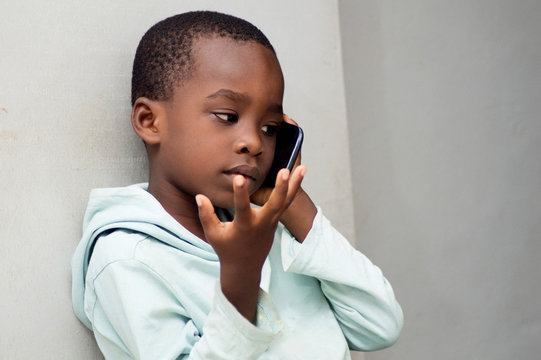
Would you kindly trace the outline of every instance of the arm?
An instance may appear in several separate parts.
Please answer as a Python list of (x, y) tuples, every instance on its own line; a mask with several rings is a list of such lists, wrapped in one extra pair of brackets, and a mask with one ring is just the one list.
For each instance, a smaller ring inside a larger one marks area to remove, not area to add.
[[(225, 298), (220, 289), (220, 285), (215, 287), (214, 302), (201, 332), (198, 326), (181, 302), (182, 296), (170, 285), (165, 277), (138, 259), (133, 258), (112, 262), (99, 272), (97, 276), (89, 281), (85, 299), (85, 310), (91, 322), (96, 339), (101, 350), (107, 359), (228, 359), (254, 359), (265, 351), (278, 329), (277, 313), (272, 304), (264, 293), (260, 294), (259, 305), (259, 313), (265, 313), (265, 317), (276, 321), (262, 322), (256, 327), (247, 321)], [(207, 306), (200, 304), (203, 309)]]
[(282, 239), (282, 259), (284, 270), (314, 277), (320, 280), (322, 290), (329, 302), (347, 340), (351, 349), (369, 351), (387, 347), (396, 341), (402, 327), (403, 317), (402, 311), (396, 300), (391, 286), (382, 274), (380, 269), (371, 263), (369, 259), (353, 248), (350, 244), (329, 222), (318, 210), (307, 194), (300, 187), (294, 199), (280, 220), (293, 236), (283, 232)]
[[(284, 270), (314, 277), (320, 280), (322, 290), (329, 302), (347, 340), (351, 349), (362, 350), (375, 350), (389, 346), (396, 341), (401, 329), (403, 321), (402, 310), (396, 300), (391, 286), (382, 274), (380, 269), (372, 264), (369, 259), (353, 248), (347, 240), (337, 231), (330, 224), (317, 209), (306, 192), (299, 188), (291, 204), (283, 214), (280, 220), (293, 236), (293, 238), (284, 231), (282, 241), (282, 259)], [(268, 189), (263, 189), (252, 198), (258, 203), (264, 203)], [(284, 114), (284, 121), (297, 125), (296, 122)], [(295, 166), (299, 167), (301, 157), (299, 153)]]
[[(211, 301), (212, 297), (208, 296), (191, 300), (190, 290), (186, 295), (183, 289), (169, 285), (177, 281), (178, 273), (163, 273), (147, 262), (137, 257), (135, 249), (141, 242), (141, 238), (128, 238), (135, 235), (125, 235), (126, 246), (120, 245), (117, 237), (112, 241), (107, 242), (104, 236), (96, 245), (87, 275), (87, 287), (85, 293), (85, 311), (92, 324), (99, 346), (107, 358), (120, 359), (152, 359), (157, 358), (212, 359), (254, 359), (266, 350), (280, 327), (279, 315), (267, 295), (257, 287), (251, 303), (245, 301), (236, 291), (253, 291), (250, 287), (237, 287), (231, 277), (244, 272), (230, 272), (229, 269), (247, 271), (254, 268), (253, 260), (261, 260), (261, 267), (269, 251), (263, 248), (266, 231), (270, 232), (272, 243), (279, 216), (291, 198), (287, 189), (297, 189), (302, 179), (297, 173), (290, 177), (287, 170), (267, 206), (254, 213), (249, 209), (248, 195), (243, 183), (235, 185), (237, 215), (233, 223), (212, 223), (214, 214), (205, 211), (212, 209), (212, 204), (203, 197), (200, 208), (205, 227), (206, 234), (226, 265), (240, 263), (239, 267), (222, 267), (224, 272), (215, 291), (212, 309), (207, 303), (200, 306), (200, 302)], [(115, 252), (107, 248), (100, 249), (104, 242), (122, 247), (122, 257), (104, 256)], [(240, 240), (245, 252), (234, 252), (227, 242)], [(152, 259), (163, 259), (163, 254), (153, 254)], [(242, 209), (243, 195), (248, 206)], [(248, 280), (252, 279), (252, 274), (248, 274)], [(256, 273), (259, 279), (261, 269)], [(246, 252), (247, 248), (256, 252)], [(100, 251), (105, 255), (101, 258)]]
[(316, 216), (312, 227), (309, 233), (301, 244), (284, 231), (282, 235), (282, 259), (285, 271), (292, 272), (314, 277), (320, 280), (322, 290), (329, 302), (346, 338), (351, 349), (369, 351), (388, 347), (395, 342), (400, 332), (403, 321), (402, 311), (396, 300), (391, 286), (385, 278), (379, 268), (371, 263), (363, 254), (353, 248), (345, 238), (331, 226), (329, 222), (319, 211)]
[(222, 291), (225, 296), (246, 319), (251, 322), (255, 321), (257, 299), (262, 267), (272, 245), (279, 219), (292, 201), (302, 181), (305, 168), (299, 165), (290, 177), (288, 169), (282, 169), (278, 174), (275, 188), (270, 193), (268, 200), (261, 208), (254, 209), (250, 205), (250, 200), (245, 179), (241, 176), (235, 176), (233, 183), (234, 195), (235, 217), (232, 222), (222, 223), (216, 215), (211, 202), (206, 196), (199, 194), (196, 198), (199, 209), (199, 214), (206, 240), (212, 245), (220, 260), (220, 282)]

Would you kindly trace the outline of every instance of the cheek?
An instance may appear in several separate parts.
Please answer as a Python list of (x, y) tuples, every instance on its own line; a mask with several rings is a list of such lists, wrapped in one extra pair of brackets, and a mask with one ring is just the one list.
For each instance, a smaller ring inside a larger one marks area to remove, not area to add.
[(268, 171), (269, 171), (272, 164), (274, 158), (275, 146), (276, 141), (274, 137), (272, 140), (267, 143), (269, 144), (265, 144), (265, 151), (266, 155), (263, 160), (262, 165), (262, 170), (266, 171), (265, 172), (265, 176)]

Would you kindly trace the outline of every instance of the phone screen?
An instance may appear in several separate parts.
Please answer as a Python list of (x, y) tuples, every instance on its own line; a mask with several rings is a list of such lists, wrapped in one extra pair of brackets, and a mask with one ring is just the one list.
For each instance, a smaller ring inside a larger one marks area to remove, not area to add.
[(273, 188), (275, 184), (277, 174), (279, 170), (286, 168), (291, 171), (295, 163), (301, 147), (303, 139), (303, 132), (301, 128), (295, 125), (284, 122), (282, 122), (278, 131), (276, 141), (276, 145), (274, 159), (268, 174), (262, 186), (265, 187)]

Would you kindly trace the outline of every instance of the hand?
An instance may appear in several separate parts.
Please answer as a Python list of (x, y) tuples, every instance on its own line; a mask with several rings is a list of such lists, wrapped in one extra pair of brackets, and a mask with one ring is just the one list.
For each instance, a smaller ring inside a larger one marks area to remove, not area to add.
[[(293, 195), (287, 209), (283, 213), (280, 220), (295, 238), (298, 242), (303, 242), (310, 230), (317, 212), (317, 208), (308, 195), (300, 187)], [(251, 200), (254, 204), (261, 205), (265, 204), (269, 199), (272, 189), (262, 187), (251, 196)], [(292, 170), (294, 174), (298, 169), (302, 168), (302, 177), (306, 173), (306, 168), (300, 165), (301, 161), (301, 153), (299, 152), (298, 156)], [(295, 125), (298, 124), (284, 113), (283, 118), (285, 122)]]
[(211, 201), (205, 196), (200, 194), (196, 196), (199, 208), (199, 215), (206, 239), (214, 248), (222, 264), (231, 265), (242, 264), (243, 267), (252, 264), (257, 266), (262, 265), (270, 249), (279, 218), (289, 205), (300, 186), (305, 169), (302, 165), (290, 175), (288, 169), (282, 169), (278, 174), (275, 189), (270, 189), (271, 193), (268, 200), (261, 208), (254, 208), (250, 207), (250, 201), (245, 179), (239, 175), (234, 178), (233, 183), (235, 216), (232, 222), (221, 222), (216, 215)]
[[(256, 192), (251, 195), (250, 199), (252, 203), (256, 204), (261, 206), (267, 202), (269, 198), (273, 188), (261, 187)], [(297, 158), (293, 167), (292, 172), (294, 172), (297, 167), (301, 164), (301, 152), (299, 151)], [(283, 114), (283, 121), (295, 125), (299, 125), (295, 121), (285, 114)]]
[(282, 169), (278, 174), (275, 187), (271, 192), (268, 201), (260, 208), (252, 208), (245, 179), (240, 175), (235, 177), (233, 181), (235, 217), (232, 222), (221, 222), (216, 215), (210, 199), (200, 194), (196, 196), (199, 212), (199, 216), (206, 239), (216, 252), (220, 260), (220, 280), (223, 293), (239, 312), (252, 322), (255, 318), (256, 305), (262, 266), (271, 248), (277, 224), (282, 214), (288, 207), (300, 186), (304, 173), (304, 167), (300, 166), (290, 177), (288, 169)]

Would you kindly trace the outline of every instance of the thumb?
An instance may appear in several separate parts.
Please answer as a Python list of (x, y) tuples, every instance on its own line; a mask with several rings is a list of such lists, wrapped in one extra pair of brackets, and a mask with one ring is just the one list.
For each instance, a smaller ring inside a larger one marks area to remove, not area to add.
[(195, 197), (198, 208), (198, 213), (206, 238), (212, 237), (212, 233), (221, 225), (221, 221), (219, 219), (216, 214), (213, 206), (210, 200), (205, 195), (199, 194)]

